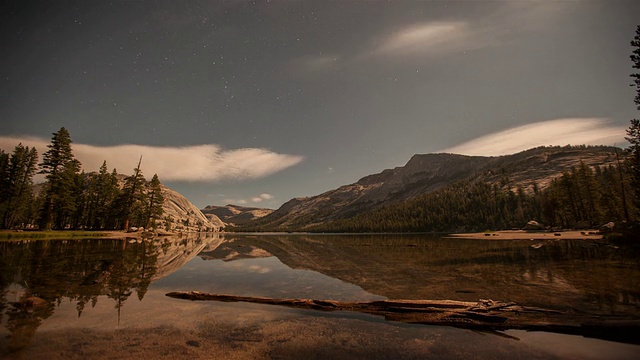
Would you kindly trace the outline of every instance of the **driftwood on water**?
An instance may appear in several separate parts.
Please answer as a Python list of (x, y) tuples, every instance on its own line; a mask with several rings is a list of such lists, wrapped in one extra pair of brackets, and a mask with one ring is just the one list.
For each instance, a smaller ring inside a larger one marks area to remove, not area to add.
[(363, 302), (345, 302), (330, 300), (321, 300), (286, 298), (249, 297), (219, 294), (193, 292), (169, 292), (167, 296), (180, 299), (229, 302), (245, 302), (261, 304), (278, 305), (293, 308), (326, 311), (350, 311), (382, 316), (389, 321), (417, 324), (454, 326), (462, 328), (485, 331), (493, 331), (515, 329), (534, 331), (543, 331), (577, 335), (636, 344), (640, 344), (640, 340), (637, 336), (640, 330), (640, 319), (616, 316), (605, 316), (573, 313), (518, 305), (512, 302), (499, 302), (491, 300), (480, 300), (476, 302), (445, 300), (386, 300)]

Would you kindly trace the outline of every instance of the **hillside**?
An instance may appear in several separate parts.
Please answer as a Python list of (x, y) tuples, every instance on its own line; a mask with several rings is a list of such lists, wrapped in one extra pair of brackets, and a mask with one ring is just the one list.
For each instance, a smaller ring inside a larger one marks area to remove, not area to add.
[(406, 201), (444, 188), (460, 181), (472, 181), (498, 185), (504, 190), (513, 190), (520, 187), (527, 193), (531, 193), (535, 183), (538, 190), (544, 190), (557, 178), (582, 162), (589, 167), (614, 165), (616, 160), (616, 148), (603, 146), (583, 147), (566, 147), (539, 147), (511, 155), (494, 157), (470, 156), (443, 153), (414, 155), (404, 166), (385, 170), (380, 173), (364, 177), (355, 183), (339, 187), (316, 196), (291, 199), (271, 214), (246, 225), (246, 228), (287, 230), (294, 229), (299, 230), (341, 219), (351, 218), (359, 214)]

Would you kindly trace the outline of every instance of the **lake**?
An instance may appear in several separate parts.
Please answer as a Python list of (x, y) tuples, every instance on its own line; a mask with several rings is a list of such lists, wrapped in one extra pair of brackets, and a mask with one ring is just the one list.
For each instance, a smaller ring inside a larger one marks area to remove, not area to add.
[(172, 291), (196, 291), (245, 296), (324, 299), (347, 301), (370, 301), (386, 299), (443, 299), (467, 301), (490, 299), (571, 313), (603, 315), (635, 320), (640, 319), (640, 255), (637, 250), (588, 240), (506, 241), (452, 239), (429, 235), (350, 235), (205, 234), (182, 238), (160, 238), (148, 241), (96, 239), (76, 240), (29, 240), (0, 242), (0, 357), (20, 359), (117, 358), (153, 357), (242, 359), (247, 358), (321, 358), (566, 359), (636, 359), (640, 346), (623, 339), (601, 339), (550, 332), (513, 330), (490, 332), (388, 321), (384, 317), (347, 311), (324, 312), (258, 304), (174, 299), (164, 295)]

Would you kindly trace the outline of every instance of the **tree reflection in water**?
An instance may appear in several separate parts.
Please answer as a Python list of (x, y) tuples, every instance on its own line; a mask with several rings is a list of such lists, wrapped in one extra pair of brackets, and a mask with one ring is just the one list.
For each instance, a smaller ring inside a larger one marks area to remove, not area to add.
[(79, 318), (89, 303), (94, 308), (100, 297), (104, 296), (114, 300), (119, 323), (121, 309), (131, 295), (135, 292), (139, 300), (143, 299), (151, 282), (174, 271), (195, 256), (212, 239), (196, 237), (192, 238), (165, 238), (146, 241), (94, 239), (84, 240), (30, 240), (0, 243), (0, 252), (2, 259), (0, 263), (0, 323), (4, 322), (11, 335), (8, 343), (9, 351), (14, 351), (27, 346), (43, 321), (51, 316), (64, 299), (75, 303)]

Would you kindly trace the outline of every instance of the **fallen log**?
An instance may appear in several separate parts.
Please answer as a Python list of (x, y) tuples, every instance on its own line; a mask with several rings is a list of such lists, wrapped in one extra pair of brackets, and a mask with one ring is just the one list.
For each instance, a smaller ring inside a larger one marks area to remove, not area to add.
[(444, 325), (473, 330), (492, 332), (513, 329), (532, 331), (543, 331), (583, 336), (635, 344), (640, 344), (640, 338), (635, 335), (640, 332), (640, 317), (633, 318), (611, 315), (574, 313), (536, 307), (522, 306), (512, 302), (501, 302), (490, 300), (481, 300), (474, 302), (447, 300), (384, 300), (364, 302), (351, 302), (290, 298), (252, 297), (206, 293), (193, 291), (189, 292), (171, 292), (166, 294), (168, 297), (198, 301), (241, 302), (283, 306), (292, 308), (325, 311), (349, 311), (384, 316), (386, 320), (405, 323), (431, 325)]

